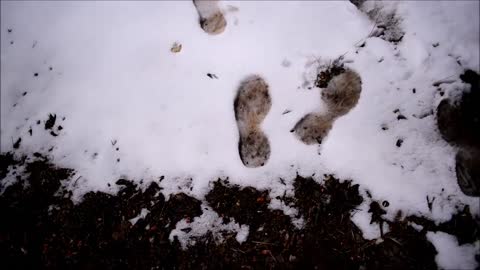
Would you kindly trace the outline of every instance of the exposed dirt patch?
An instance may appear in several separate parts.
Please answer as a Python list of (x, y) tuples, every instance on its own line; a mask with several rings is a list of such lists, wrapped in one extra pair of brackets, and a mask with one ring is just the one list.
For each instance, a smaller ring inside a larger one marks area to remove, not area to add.
[(319, 88), (326, 88), (333, 77), (337, 76), (345, 72), (345, 69), (342, 61), (343, 59), (342, 58), (338, 58), (329, 65), (320, 69), (318, 72), (314, 85)]
[[(0, 252), (5, 269), (36, 269), (40, 268), (57, 269), (193, 269), (380, 269), (435, 269), (435, 250), (425, 236), (426, 232), (440, 230), (457, 236), (462, 243), (471, 243), (479, 238), (478, 224), (466, 208), (449, 221), (436, 226), (433, 222), (421, 217), (412, 217), (390, 221), (384, 219), (382, 209), (388, 206), (388, 202), (371, 204), (372, 222), (389, 224), (390, 231), (384, 234), (382, 242), (365, 240), (360, 230), (350, 219), (351, 214), (363, 200), (358, 191), (359, 187), (348, 181), (340, 181), (328, 175), (322, 185), (309, 178), (297, 177), (294, 184), (295, 196), (279, 198), (289, 205), (297, 208), (304, 221), (304, 227), (300, 229), (293, 225), (290, 217), (279, 210), (273, 210), (268, 207), (270, 199), (268, 190), (259, 190), (249, 187), (243, 188), (218, 180), (206, 197), (207, 203), (227, 222), (233, 217), (237, 223), (249, 225), (249, 236), (242, 245), (235, 241), (234, 233), (224, 232), (224, 242), (218, 243), (211, 233), (199, 238), (195, 245), (183, 251), (178, 240), (169, 241), (169, 233), (181, 219), (192, 220), (202, 213), (200, 201), (181, 193), (165, 198), (157, 184), (153, 183), (143, 190), (133, 182), (123, 179), (116, 181), (121, 190), (115, 195), (98, 192), (87, 193), (79, 204), (75, 205), (70, 199), (71, 193), (62, 188), (62, 183), (69, 180), (72, 170), (55, 167), (39, 154), (35, 160), (15, 160), (12, 154), (2, 154), (0, 158), (0, 171), (2, 178), (21, 164), (27, 173), (19, 177), (17, 182), (7, 187), (0, 197), (0, 209), (2, 216), (0, 227)], [(423, 225), (425, 229), (418, 231), (411, 227), (411, 222)], [(149, 211), (145, 216), (137, 219), (143, 208)]]
[[(177, 194), (166, 201), (156, 183), (152, 183), (144, 192), (130, 181), (122, 180), (116, 181), (122, 188), (116, 196), (100, 192), (91, 192), (86, 194), (80, 204), (74, 205), (70, 199), (71, 194), (61, 189), (61, 181), (68, 179), (72, 170), (56, 168), (45, 160), (41, 159), (27, 164), (25, 178), (8, 187), (0, 198), (0, 210), (3, 216), (0, 226), (0, 252), (5, 259), (1, 261), (7, 264), (5, 269), (37, 269), (41, 267), (55, 269), (87, 269), (96, 268), (116, 269), (120, 268), (149, 269), (158, 265), (169, 268), (175, 266), (176, 252), (180, 249), (173, 247), (179, 244), (169, 242), (168, 237), (171, 230), (181, 218), (192, 218), (201, 214), (200, 201), (182, 194)], [(2, 172), (12, 164), (11, 154), (1, 155)], [(139, 219), (133, 226), (129, 220), (137, 216), (144, 207), (151, 211), (144, 219)]]

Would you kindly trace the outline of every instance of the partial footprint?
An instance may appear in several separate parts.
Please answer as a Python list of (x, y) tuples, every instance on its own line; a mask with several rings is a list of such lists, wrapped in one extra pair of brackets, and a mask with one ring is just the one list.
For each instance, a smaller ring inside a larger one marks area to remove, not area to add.
[(240, 158), (246, 167), (257, 167), (265, 165), (269, 158), (270, 154), (270, 145), (267, 137), (260, 128), (261, 123), (265, 118), (271, 107), (272, 103), (268, 90), (268, 85), (260, 76), (252, 75), (243, 80), (240, 85), (237, 95), (234, 102), (234, 106), (235, 116), (240, 134), (239, 149)]
[(291, 131), (303, 142), (308, 145), (317, 144), (321, 144), (323, 140), (327, 135), (332, 126), (334, 119), (329, 115), (322, 115), (310, 113), (303, 117), (295, 126)]
[(347, 69), (345, 72), (338, 75), (332, 78), (328, 84), (327, 88), (322, 90), (321, 96), (322, 100), (326, 103), (330, 114), (334, 116), (334, 117), (338, 117), (346, 114), (357, 104), (360, 97), (361, 89), (361, 80), (359, 76), (356, 72)]
[(195, 6), (200, 17), (200, 24), (202, 28), (206, 33), (214, 35), (222, 33), (225, 29), (227, 23), (226, 22), (224, 15), (218, 5), (218, 0), (192, 0)]
[(332, 127), (333, 123), (337, 118), (346, 114), (358, 103), (361, 91), (361, 80), (358, 74), (351, 70), (346, 70), (346, 71), (332, 78), (325, 89), (322, 92), (321, 97), (327, 106), (327, 113), (323, 115), (311, 113), (303, 117), (295, 126), (291, 131), (303, 142), (308, 145), (315, 144), (321, 144), (324, 138), (325, 138)]

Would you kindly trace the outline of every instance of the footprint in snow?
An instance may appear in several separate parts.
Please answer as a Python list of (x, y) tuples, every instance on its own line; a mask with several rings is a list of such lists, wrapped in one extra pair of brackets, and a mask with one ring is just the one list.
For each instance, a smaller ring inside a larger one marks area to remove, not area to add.
[(196, 8), (200, 18), (200, 25), (203, 30), (209, 34), (214, 35), (222, 33), (225, 29), (227, 23), (226, 22), (224, 15), (222, 11), (218, 5), (218, 0), (207, 0), (209, 1), (201, 0), (192, 0)]
[(268, 160), (270, 155), (270, 146), (268, 138), (260, 128), (260, 124), (264, 120), (272, 105), (271, 98), (268, 89), (268, 85), (260, 76), (252, 75), (243, 80), (240, 85), (237, 95), (234, 101), (234, 111), (240, 136), (239, 145), (239, 152), (241, 160), (246, 167), (257, 167), (264, 166)]
[(344, 72), (333, 77), (328, 83), (327, 87), (321, 91), (321, 98), (327, 106), (327, 113), (323, 115), (319, 114), (310, 113), (300, 119), (291, 131), (294, 132), (298, 139), (308, 145), (315, 144), (321, 144), (324, 139), (332, 127), (333, 123), (337, 118), (346, 114), (358, 103), (361, 91), (361, 80), (358, 74), (351, 70), (346, 69)]

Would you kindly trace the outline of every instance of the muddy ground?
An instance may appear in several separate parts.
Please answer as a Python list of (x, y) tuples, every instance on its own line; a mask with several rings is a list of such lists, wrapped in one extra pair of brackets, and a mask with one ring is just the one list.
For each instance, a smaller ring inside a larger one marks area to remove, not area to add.
[[(131, 181), (120, 179), (115, 184), (122, 187), (115, 196), (99, 192), (88, 192), (79, 204), (72, 204), (71, 193), (62, 188), (62, 181), (69, 181), (73, 171), (65, 168), (57, 168), (38, 153), (34, 159), (15, 159), (10, 152), (0, 155), (0, 179), (15, 172), (21, 166), (25, 166), (26, 171), (0, 195), (0, 259), (3, 269), (231, 269), (436, 269), (435, 257), (436, 251), (425, 235), (427, 231), (443, 231), (457, 236), (461, 243), (471, 243), (480, 238), (479, 221), (473, 218), (468, 208), (461, 209), (450, 221), (438, 225), (422, 217), (404, 217), (390, 222), (382, 217), (389, 202), (371, 202), (372, 222), (380, 223), (387, 222), (391, 230), (383, 235), (382, 241), (364, 239), (360, 230), (350, 219), (352, 213), (364, 199), (359, 194), (359, 186), (327, 176), (322, 186), (310, 178), (297, 177), (294, 184), (295, 196), (279, 198), (285, 203), (298, 209), (305, 222), (304, 229), (297, 229), (282, 211), (268, 209), (269, 192), (248, 187), (244, 188), (232, 185), (225, 181), (216, 181), (206, 197), (207, 202), (227, 223), (231, 217), (241, 224), (247, 224), (250, 228), (247, 240), (240, 245), (233, 235), (224, 234), (224, 243), (216, 243), (212, 235), (208, 234), (200, 239), (195, 246), (183, 251), (178, 240), (169, 241), (169, 234), (178, 221), (185, 218), (191, 220), (202, 214), (201, 201), (180, 193), (167, 199), (161, 194), (159, 185), (153, 182), (144, 192)], [(142, 208), (150, 209), (150, 213), (133, 225), (128, 220), (138, 215)], [(424, 229), (420, 231), (414, 229), (409, 221), (423, 225)]]

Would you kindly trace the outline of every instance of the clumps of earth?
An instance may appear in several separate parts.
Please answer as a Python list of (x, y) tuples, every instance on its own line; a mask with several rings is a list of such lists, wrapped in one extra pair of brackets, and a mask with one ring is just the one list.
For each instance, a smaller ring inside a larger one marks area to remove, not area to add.
[[(119, 190), (115, 195), (101, 192), (88, 192), (77, 205), (71, 201), (72, 193), (64, 188), (72, 180), (73, 170), (55, 167), (45, 156), (15, 158), (14, 153), (5, 153), (0, 156), (0, 209), (2, 216), (0, 227), (0, 252), (4, 269), (86, 269), (93, 268), (116, 269), (216, 269), (220, 268), (253, 269), (435, 269), (435, 248), (426, 238), (426, 231), (443, 231), (456, 236), (461, 243), (472, 243), (480, 239), (477, 221), (470, 213), (468, 208), (461, 209), (450, 221), (438, 224), (423, 217), (410, 216), (402, 218), (400, 213), (395, 220), (386, 220), (383, 215), (388, 203), (381, 203), (369, 198), (372, 223), (388, 223), (390, 230), (379, 240), (365, 240), (360, 230), (350, 219), (352, 213), (365, 200), (359, 193), (359, 186), (328, 175), (321, 185), (309, 177), (297, 176), (294, 183), (294, 196), (275, 197), (298, 210), (298, 215), (305, 220), (303, 228), (292, 226), (291, 218), (279, 210), (273, 210), (268, 207), (271, 198), (268, 190), (257, 190), (251, 187), (240, 187), (221, 180), (212, 183), (212, 187), (202, 202), (183, 193), (173, 194), (165, 198), (158, 184), (154, 182), (142, 189), (130, 180), (121, 179), (116, 182)], [(225, 223), (233, 219), (240, 224), (249, 226), (248, 238), (241, 244), (225, 232), (224, 241), (218, 242), (210, 232), (197, 239), (195, 244), (184, 250), (176, 237), (170, 242), (169, 235), (180, 220), (191, 221), (202, 214), (201, 204), (207, 204), (223, 218)], [(422, 231), (412, 227), (412, 222), (423, 226)]]

